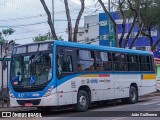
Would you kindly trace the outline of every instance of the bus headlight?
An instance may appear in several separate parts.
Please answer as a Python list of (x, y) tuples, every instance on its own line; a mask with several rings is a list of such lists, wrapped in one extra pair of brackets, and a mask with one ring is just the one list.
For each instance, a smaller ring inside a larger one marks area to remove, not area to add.
[(15, 98), (14, 94), (10, 91), (9, 92), (11, 98)]
[(51, 95), (52, 89), (53, 91), (53, 86), (51, 86), (46, 92), (43, 97), (47, 97), (47, 96)]

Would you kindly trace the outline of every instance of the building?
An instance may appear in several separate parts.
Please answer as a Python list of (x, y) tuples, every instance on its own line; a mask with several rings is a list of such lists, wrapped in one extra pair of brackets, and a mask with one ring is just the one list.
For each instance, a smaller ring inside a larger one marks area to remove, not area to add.
[[(84, 37), (85, 39), (84, 34), (84, 27), (79, 27), (78, 29), (77, 38), (77, 42), (79, 42), (84, 41)], [(74, 28), (72, 28), (72, 38), (74, 33)], [(67, 27), (66, 32), (68, 35), (68, 29)]]
[[(84, 30), (85, 28), (84, 36), (86, 41), (98, 40), (99, 41), (97, 44), (97, 45), (110, 46), (115, 46), (115, 42), (113, 36), (114, 38), (114, 33), (112, 24), (113, 23), (109, 22), (109, 17), (104, 13), (100, 13), (97, 15), (85, 16), (84, 19)], [(149, 52), (150, 48), (149, 43), (150, 43), (148, 38), (142, 35), (140, 35), (137, 40), (133, 48), (134, 49), (144, 50), (148, 50)], [(122, 23), (123, 21), (121, 17), (121, 13), (119, 12), (112, 12), (111, 14), (113, 18), (116, 22), (118, 27), (118, 37), (119, 39), (122, 33)], [(133, 39), (136, 35), (138, 30), (138, 27), (134, 27), (134, 28), (130, 36), (129, 41), (127, 45), (128, 48)], [(126, 37), (131, 25), (133, 20), (131, 19), (127, 19), (126, 24), (126, 30), (124, 38)], [(157, 30), (153, 30), (151, 33), (155, 43), (158, 38), (159, 38), (160, 34)], [(160, 50), (158, 45), (157, 50), (159, 51), (154, 52), (155, 57), (159, 57), (160, 58), (159, 50)]]

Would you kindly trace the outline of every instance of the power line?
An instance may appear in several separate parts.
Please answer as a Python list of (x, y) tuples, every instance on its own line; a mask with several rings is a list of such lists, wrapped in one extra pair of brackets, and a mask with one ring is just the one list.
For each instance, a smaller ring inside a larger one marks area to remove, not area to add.
[[(13, 40), (15, 41), (27, 39), (32, 39), (36, 37), (34, 36), (35, 37), (30, 37), (18, 39)], [(63, 31), (61, 32), (55, 33), (58, 34), (66, 32), (67, 31)]]
[(10, 26), (0, 26), (1, 27), (9, 27), (7, 28), (12, 27), (10, 28), (19, 27), (23, 27), (27, 26), (36, 25), (47, 23), (47, 21), (43, 22), (35, 23), (22, 25)]
[[(43, 21), (45, 22), (34, 23), (30, 24), (26, 24), (13, 26), (0, 26), (1, 27), (12, 27), (10, 28), (17, 27), (23, 27), (28, 26), (37, 25), (49, 22), (47, 21)], [(59, 22), (68, 21), (66, 19), (56, 19), (55, 22)], [(71, 20), (75, 20), (77, 19), (73, 19)]]
[[(27, 33), (40, 31), (45, 30), (50, 31), (50, 28), (42, 28), (40, 29), (34, 30), (22, 32), (16, 33), (13, 34), (15, 35), (16, 34), (20, 34)], [(54, 28), (57, 30), (63, 30), (65, 29)]]
[[(44, 17), (47, 16), (47, 14), (40, 14), (40, 15), (35, 15), (35, 16), (18, 17), (18, 18), (8, 18), (8, 19), (3, 19), (3, 20), (0, 20), (1, 22), (8, 22), (8, 21), (17, 21), (17, 20), (31, 19), (31, 18)], [(76, 9), (71, 10), (71, 14), (75, 14), (76, 11), (80, 10), (76, 8)], [(59, 12), (55, 12), (55, 16), (56, 14), (61, 14), (61, 13), (64, 13), (65, 11), (59, 11)], [(92, 6), (85, 7), (86, 9), (91, 9), (87, 7), (92, 7), (93, 5)], [(87, 11), (87, 12), (91, 12), (91, 11)], [(72, 13), (72, 11), (75, 11)], [(86, 13), (85, 11), (84, 13)], [(93, 12), (93, 11), (92, 11)]]

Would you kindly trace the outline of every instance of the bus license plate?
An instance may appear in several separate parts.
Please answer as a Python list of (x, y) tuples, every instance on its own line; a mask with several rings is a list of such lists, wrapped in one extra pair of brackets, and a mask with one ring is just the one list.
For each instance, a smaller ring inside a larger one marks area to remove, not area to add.
[(25, 103), (26, 108), (27, 107), (32, 106), (34, 105), (31, 103)]

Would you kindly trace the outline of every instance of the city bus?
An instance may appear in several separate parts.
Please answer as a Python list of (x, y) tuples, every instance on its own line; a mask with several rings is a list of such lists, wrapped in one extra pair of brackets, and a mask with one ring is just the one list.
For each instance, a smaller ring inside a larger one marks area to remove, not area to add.
[(120, 99), (124, 102), (133, 104), (137, 102), (139, 97), (146, 94), (151, 93), (156, 91), (156, 75), (154, 71), (154, 65), (153, 56), (150, 52), (137, 50), (118, 48), (114, 47), (100, 46), (70, 42), (58, 41), (45, 41), (17, 46), (13, 48), (11, 59), (10, 84), (9, 83), (10, 103), (11, 106), (35, 106), (40, 109), (54, 108), (58, 107), (62, 107), (73, 105), (77, 111), (86, 111), (90, 107), (92, 103), (96, 102), (116, 99)]

